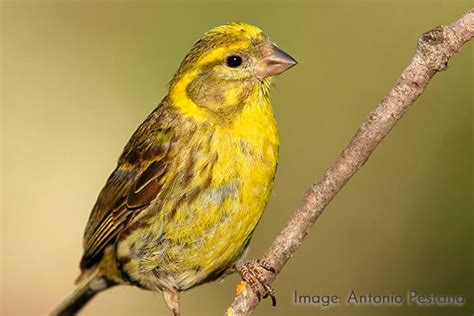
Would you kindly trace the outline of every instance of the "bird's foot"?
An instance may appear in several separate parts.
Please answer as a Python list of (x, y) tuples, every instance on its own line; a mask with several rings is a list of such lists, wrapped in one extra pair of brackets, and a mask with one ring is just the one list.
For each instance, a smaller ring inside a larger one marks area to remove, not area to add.
[(241, 262), (236, 265), (236, 269), (239, 274), (244, 282), (249, 285), (252, 290), (257, 297), (259, 301), (263, 298), (270, 296), (272, 300), (272, 306), (276, 305), (275, 291), (269, 284), (261, 271), (267, 271), (275, 273), (275, 269), (266, 261), (261, 259), (253, 259), (255, 260), (245, 261)]

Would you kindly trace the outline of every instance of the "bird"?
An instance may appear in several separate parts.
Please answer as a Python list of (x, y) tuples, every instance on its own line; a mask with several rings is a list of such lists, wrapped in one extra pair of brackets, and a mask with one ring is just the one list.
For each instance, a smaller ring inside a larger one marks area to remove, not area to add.
[(183, 60), (168, 86), (168, 93), (134, 133), (124, 148), (115, 168), (105, 183), (90, 214), (83, 238), (83, 254), (80, 264), (81, 273), (76, 281), (76, 289), (50, 314), (55, 315), (70, 315), (76, 313), (99, 292), (117, 285), (131, 285), (150, 291), (163, 293), (164, 301), (173, 315), (180, 315), (180, 294), (196, 286), (222, 278), (237, 271), (259, 298), (271, 296), (274, 304), (274, 291), (262, 276), (262, 270), (276, 272), (266, 260), (244, 260), (252, 236), (271, 194), (279, 156), (279, 136), (270, 98), (274, 78), (297, 64), (296, 60), (276, 45), (266, 33), (256, 26), (240, 22), (233, 22), (210, 29), (197, 41)]

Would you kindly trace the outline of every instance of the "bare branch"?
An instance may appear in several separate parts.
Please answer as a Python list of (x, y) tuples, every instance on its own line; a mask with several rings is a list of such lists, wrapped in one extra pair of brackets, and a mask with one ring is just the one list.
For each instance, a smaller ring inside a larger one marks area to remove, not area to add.
[[(268, 282), (273, 282), (286, 263), (296, 251), (309, 231), (326, 207), (351, 177), (362, 167), (376, 147), (394, 126), (408, 109), (424, 91), (434, 74), (440, 71), (446, 70), (449, 59), (461, 50), (462, 46), (474, 36), (474, 7), (463, 16), (452, 24), (438, 27), (421, 35), (419, 39), (415, 55), (396, 83), (379, 105), (368, 116), (347, 146), (328, 169), (320, 180), (312, 185), (298, 208), (262, 258), (271, 264), (276, 270), (275, 274), (265, 273)], [(240, 290), (233, 302), (227, 311), (227, 315), (251, 315), (259, 303), (256, 297), (250, 289), (245, 288)]]

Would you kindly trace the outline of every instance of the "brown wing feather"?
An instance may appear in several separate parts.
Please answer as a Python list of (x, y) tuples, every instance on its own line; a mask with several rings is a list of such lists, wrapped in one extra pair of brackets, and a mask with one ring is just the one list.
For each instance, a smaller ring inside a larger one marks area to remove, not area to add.
[(167, 169), (168, 163), (163, 160), (156, 160), (149, 165), (142, 173), (135, 182), (135, 183), (127, 195), (126, 204), (128, 208), (133, 209), (142, 207), (146, 205), (154, 199), (161, 188), (160, 180)]
[(116, 168), (108, 179), (98, 198), (89, 218), (84, 237), (84, 252), (81, 262), (81, 268), (86, 268), (91, 266), (99, 260), (105, 247), (110, 244), (124, 227), (130, 218), (139, 211), (144, 208), (157, 197), (161, 188), (161, 182), (166, 174), (167, 168), (172, 159), (171, 148), (175, 138), (171, 125), (172, 119), (165, 101), (156, 108), (135, 132), (124, 149)]

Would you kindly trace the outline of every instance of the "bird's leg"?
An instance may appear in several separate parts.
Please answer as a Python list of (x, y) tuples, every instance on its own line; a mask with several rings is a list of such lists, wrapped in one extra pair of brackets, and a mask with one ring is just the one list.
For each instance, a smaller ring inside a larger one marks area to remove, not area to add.
[(235, 269), (240, 275), (243, 281), (248, 284), (259, 300), (266, 297), (270, 296), (272, 300), (272, 306), (276, 305), (275, 291), (269, 284), (269, 283), (265, 278), (262, 272), (264, 270), (275, 273), (275, 269), (266, 261), (261, 259), (255, 259), (253, 260), (240, 262), (235, 265)]
[(167, 289), (169, 290), (163, 290), (163, 297), (166, 304), (169, 309), (173, 314), (173, 316), (180, 316), (180, 293), (176, 291)]

